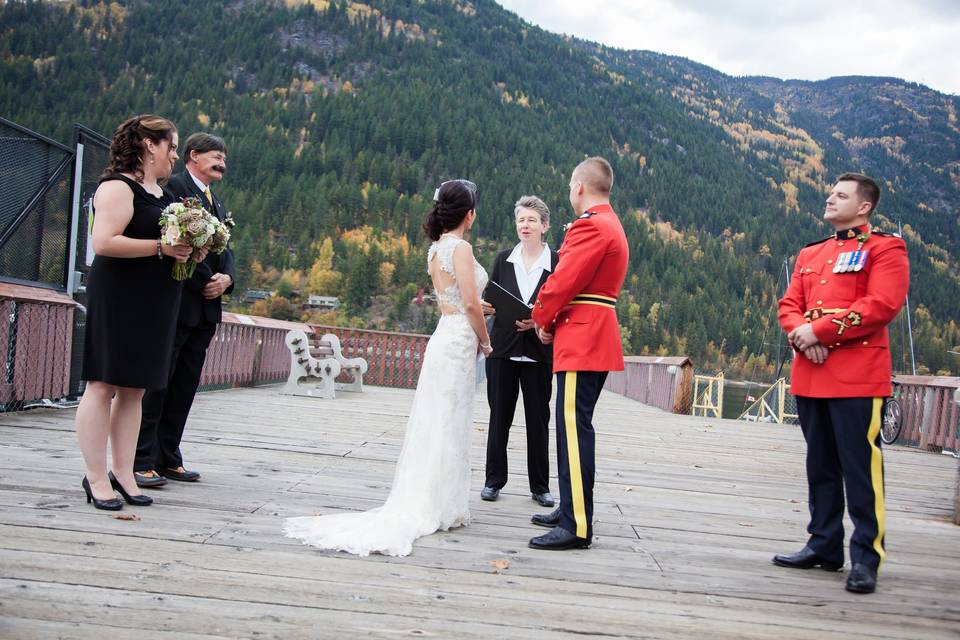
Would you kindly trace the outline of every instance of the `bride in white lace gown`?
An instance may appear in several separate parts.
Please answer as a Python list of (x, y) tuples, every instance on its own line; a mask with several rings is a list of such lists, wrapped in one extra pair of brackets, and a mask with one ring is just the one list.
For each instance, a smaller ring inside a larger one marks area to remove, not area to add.
[(488, 280), (486, 272), (473, 257), (472, 248), (462, 237), (476, 219), (477, 187), (470, 181), (456, 180), (443, 183), (434, 195), (435, 203), (423, 226), (433, 241), (426, 261), (442, 316), (428, 343), (390, 493), (384, 505), (366, 512), (290, 518), (285, 521), (284, 534), (315, 547), (345, 551), (363, 556), (373, 553), (397, 556), (409, 555), (415, 538), (469, 523), (470, 468), (469, 457), (472, 428), (477, 353), (490, 354), (490, 342), (480, 308), (479, 295)]

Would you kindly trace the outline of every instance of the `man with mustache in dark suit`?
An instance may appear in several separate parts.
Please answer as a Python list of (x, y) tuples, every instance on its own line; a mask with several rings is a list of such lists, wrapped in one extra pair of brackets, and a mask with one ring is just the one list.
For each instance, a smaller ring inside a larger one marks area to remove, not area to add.
[[(199, 472), (184, 468), (180, 445), (186, 421), (198, 387), (208, 347), (221, 320), (221, 296), (232, 292), (234, 279), (234, 256), (229, 248), (220, 254), (209, 253), (198, 265), (192, 277), (186, 280), (182, 295), (168, 387), (164, 389), (148, 390), (143, 399), (141, 425), (134, 468), (137, 484), (142, 487), (162, 486), (169, 479), (190, 482), (199, 480)], [(210, 189), (210, 185), (221, 180), (226, 169), (227, 148), (222, 138), (204, 133), (195, 133), (186, 140), (183, 153), (186, 170), (173, 176), (165, 187), (178, 198), (196, 197), (206, 209), (223, 222), (229, 215), (221, 201)]]

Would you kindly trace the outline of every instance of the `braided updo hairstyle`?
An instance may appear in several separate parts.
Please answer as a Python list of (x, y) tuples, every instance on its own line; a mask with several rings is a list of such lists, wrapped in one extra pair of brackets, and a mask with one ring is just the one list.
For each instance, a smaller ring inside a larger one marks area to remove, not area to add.
[(143, 162), (147, 153), (144, 141), (148, 139), (158, 145), (164, 140), (172, 141), (176, 127), (171, 121), (158, 115), (146, 114), (130, 118), (121, 123), (114, 133), (110, 145), (108, 165), (102, 176), (119, 173), (128, 173), (133, 175), (139, 183), (143, 181)]
[(443, 182), (435, 193), (433, 207), (426, 217), (422, 226), (426, 234), (432, 241), (437, 241), (443, 233), (459, 227), (469, 211), (476, 209), (478, 193), (475, 183), (463, 179), (458, 179)]

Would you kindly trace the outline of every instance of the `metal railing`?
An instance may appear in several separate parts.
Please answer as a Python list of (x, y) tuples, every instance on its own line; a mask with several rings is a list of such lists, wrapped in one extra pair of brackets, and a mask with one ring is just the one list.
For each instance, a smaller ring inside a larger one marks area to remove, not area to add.
[[(364, 383), (375, 385), (412, 389), (416, 387), (429, 335), (378, 331), (362, 329), (316, 325), (311, 328), (318, 337), (327, 333), (332, 333), (340, 339), (344, 358), (362, 357), (367, 361), (369, 368), (364, 377)], [(353, 379), (345, 370), (336, 381), (340, 382), (349, 382)]]
[(691, 414), (695, 416), (721, 418), (723, 413), (724, 374), (720, 371), (716, 376), (696, 375), (694, 379), (693, 399), (691, 407)]
[(201, 377), (201, 388), (206, 389), (239, 386), (250, 386), (280, 382), (288, 377), (290, 365), (289, 352), (283, 340), (289, 330), (311, 331), (310, 326), (300, 323), (229, 313), (223, 313), (223, 320), (210, 344)]
[(0, 117), (0, 250), (0, 280), (31, 285), (35, 283), (54, 288), (65, 289), (66, 277), (65, 259), (69, 244), (70, 210), (70, 169), (73, 156), (70, 148), (8, 120)]
[(915, 443), (917, 447), (923, 450), (939, 451), (943, 449), (949, 449), (956, 452), (960, 446), (960, 405), (957, 400), (956, 393), (960, 388), (960, 377), (920, 376), (896, 375), (893, 379), (896, 395), (901, 406), (903, 423), (900, 438), (905, 441)]
[(759, 422), (766, 422), (782, 424), (799, 424), (799, 419), (796, 409), (796, 402), (794, 398), (789, 392), (789, 386), (784, 378), (780, 378), (762, 394), (737, 419)]
[(62, 399), (69, 395), (70, 361), (75, 303), (68, 295), (46, 288), (0, 283), (0, 344), (3, 348), (3, 367), (0, 378), (0, 412), (21, 410), (32, 403)]

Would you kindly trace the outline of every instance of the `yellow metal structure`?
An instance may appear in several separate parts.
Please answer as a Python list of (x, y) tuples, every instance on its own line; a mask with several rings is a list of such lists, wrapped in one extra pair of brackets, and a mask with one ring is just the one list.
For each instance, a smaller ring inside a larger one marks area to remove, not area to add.
[(793, 412), (796, 404), (788, 393), (788, 386), (785, 378), (781, 378), (772, 385), (752, 404), (740, 415), (738, 419), (760, 422), (797, 424), (798, 420), (797, 414)]
[(717, 376), (694, 375), (694, 399), (691, 412), (694, 416), (722, 418), (724, 375), (721, 371)]

